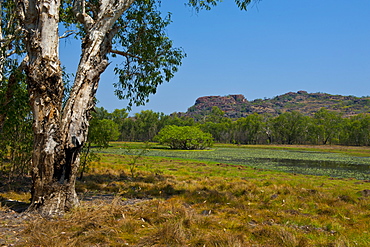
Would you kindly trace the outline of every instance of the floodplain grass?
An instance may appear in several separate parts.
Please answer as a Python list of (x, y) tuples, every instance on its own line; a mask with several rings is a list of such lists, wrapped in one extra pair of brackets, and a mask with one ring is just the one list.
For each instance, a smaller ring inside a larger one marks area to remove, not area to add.
[(29, 223), (21, 234), (23, 240), (18, 246), (232, 246), (357, 246), (370, 246), (370, 181), (347, 178), (294, 174), (264, 169), (237, 164), (230, 164), (205, 160), (199, 161), (181, 158), (142, 156), (136, 159), (136, 175), (131, 177), (130, 166), (133, 156), (116, 152), (117, 147), (112, 147), (107, 153), (100, 153), (100, 161), (93, 163), (83, 181), (78, 181), (76, 187), (81, 199), (81, 206), (60, 217), (36, 220)]
[[(234, 148), (257, 149), (262, 149), (266, 150), (270, 149), (275, 150), (310, 151), (316, 152), (339, 153), (350, 155), (358, 157), (370, 157), (370, 146), (353, 146), (331, 145), (293, 145), (275, 144), (271, 145), (267, 144), (256, 145), (236, 144), (232, 144), (216, 143), (212, 146), (215, 148)], [(141, 148), (149, 144), (146, 142), (120, 142), (111, 142), (109, 146), (113, 149), (116, 149), (128, 147), (137, 148)], [(168, 147), (155, 143), (151, 143), (152, 148), (159, 149), (169, 149)]]
[[(267, 169), (294, 173), (338, 177), (354, 178), (365, 180), (370, 180), (370, 147), (358, 147), (328, 146), (324, 145), (318, 146), (268, 145), (242, 145), (220, 144), (216, 145), (214, 149), (206, 150), (185, 150), (170, 150), (157, 144), (151, 143), (151, 150), (145, 154), (149, 156), (157, 156), (219, 162), (222, 163), (244, 165), (254, 167), (260, 169)], [(122, 147), (129, 145), (134, 145), (136, 149), (145, 144), (139, 143), (128, 143), (116, 142), (108, 149), (103, 152), (115, 154), (124, 154)]]

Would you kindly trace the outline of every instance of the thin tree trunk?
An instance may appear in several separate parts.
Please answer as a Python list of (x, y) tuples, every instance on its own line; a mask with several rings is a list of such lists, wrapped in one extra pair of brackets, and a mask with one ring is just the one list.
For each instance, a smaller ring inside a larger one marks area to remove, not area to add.
[(14, 96), (14, 92), (15, 88), (17, 82), (14, 74), (15, 72), (10, 76), (10, 77), (6, 86), (6, 90), (2, 104), (1, 108), (4, 109), (4, 111), (0, 112), (0, 133), (2, 133), (6, 118), (7, 118), (7, 113), (9, 113), (5, 110), (11, 101), (12, 100)]
[[(3, 78), (3, 72), (5, 60), (5, 50), (3, 46), (3, 37), (2, 24), (2, 17), (0, 14), (0, 85), (1, 85)], [(0, 11), (3, 11), (2, 2), (1, 0), (0, 3)]]
[(19, 67), (12, 71), (11, 75), (9, 76), (8, 81), (6, 87), (4, 98), (1, 103), (3, 103), (2, 104), (1, 108), (5, 110), (0, 112), (0, 134), (3, 130), (3, 129), (8, 112), (6, 110), (8, 106), (12, 101), (15, 96), (15, 92), (17, 85), (19, 82), (19, 77), (25, 68), (25, 65), (28, 59), (27, 57), (26, 57)]

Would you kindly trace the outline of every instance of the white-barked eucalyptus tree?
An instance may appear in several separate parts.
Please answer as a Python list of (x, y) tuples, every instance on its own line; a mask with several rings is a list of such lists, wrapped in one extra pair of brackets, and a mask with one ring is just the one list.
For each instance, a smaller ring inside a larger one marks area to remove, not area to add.
[[(90, 116), (90, 110), (94, 107), (95, 95), (101, 75), (107, 68), (110, 56), (122, 57), (122, 62), (114, 71), (118, 74), (119, 82), (115, 83), (117, 97), (130, 99), (130, 104), (144, 104), (148, 95), (155, 93), (158, 85), (171, 79), (179, 66), (184, 55), (180, 49), (173, 48), (172, 43), (166, 36), (164, 30), (170, 22), (169, 15), (164, 18), (158, 10), (161, 0), (16, 0), (18, 17), (21, 23), (28, 60), (25, 67), (29, 96), (33, 114), (34, 148), (32, 160), (32, 196), (30, 209), (46, 215), (61, 213), (79, 204), (75, 189), (75, 183), (79, 165), (79, 151), (86, 141)], [(60, 37), (59, 30), (60, 23), (67, 27), (73, 27), (78, 30), (75, 34), (81, 41), (82, 50), (78, 67), (76, 71), (73, 85), (66, 104), (62, 105), (64, 89), (59, 54)], [(186, 3), (197, 9), (208, 9), (217, 4), (218, 0), (203, 1), (191, 0)], [(244, 10), (251, 0), (236, 0), (238, 7)]]

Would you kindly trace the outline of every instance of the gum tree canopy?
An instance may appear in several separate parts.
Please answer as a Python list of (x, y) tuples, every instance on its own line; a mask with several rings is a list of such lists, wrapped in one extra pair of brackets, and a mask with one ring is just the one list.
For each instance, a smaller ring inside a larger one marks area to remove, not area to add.
[[(36, 210), (45, 215), (50, 215), (63, 212), (79, 204), (75, 189), (75, 182), (79, 164), (79, 152), (86, 140), (91, 110), (94, 106), (94, 99), (100, 77), (109, 64), (109, 58), (117, 57), (122, 59), (120, 64), (114, 70), (120, 80), (115, 84), (117, 97), (129, 99), (129, 106), (134, 104), (139, 105), (145, 103), (148, 95), (155, 93), (158, 85), (171, 79), (179, 66), (184, 55), (179, 49), (173, 48), (171, 41), (167, 38), (164, 29), (170, 22), (169, 16), (163, 17), (159, 11), (161, 0), (2, 0), (17, 9), (17, 20), (21, 25), (22, 32), (16, 34), (20, 35), (25, 49), (24, 57), (26, 62), (24, 68), (33, 115), (34, 147), (32, 161), (32, 196), (30, 210)], [(73, 35), (81, 40), (81, 51), (79, 64), (76, 70), (73, 84), (67, 102), (63, 105), (64, 86), (61, 65), (58, 52), (61, 37), (59, 31), (60, 23), (68, 30), (78, 30), (73, 32), (68, 31), (62, 36)], [(189, 0), (186, 4), (198, 10), (209, 9), (222, 0)], [(234, 0), (238, 7), (245, 10), (247, 6), (252, 0)]]

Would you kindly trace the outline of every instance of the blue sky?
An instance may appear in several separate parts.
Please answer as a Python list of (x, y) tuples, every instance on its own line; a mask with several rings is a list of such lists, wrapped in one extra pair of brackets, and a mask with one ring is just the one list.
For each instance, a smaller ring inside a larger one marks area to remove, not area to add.
[[(176, 47), (182, 47), (187, 55), (179, 71), (171, 82), (159, 86), (156, 94), (150, 97), (150, 101), (146, 106), (133, 108), (132, 113), (147, 109), (167, 114), (186, 111), (188, 107), (192, 106), (198, 97), (214, 95), (242, 94), (249, 100), (269, 98), (292, 91), (304, 90), (311, 93), (320, 92), (345, 95), (366, 96), (370, 95), (370, 0), (347, 1), (341, 0), (263, 0), (256, 4), (250, 5), (247, 12), (239, 10), (232, 0), (226, 0), (210, 11), (202, 11), (198, 13), (184, 5), (184, 1), (174, 0), (162, 0), (161, 11), (172, 13), (173, 22), (166, 31)], [(109, 111), (126, 107), (127, 102), (115, 98), (112, 83), (117, 79), (110, 67), (102, 76), (97, 95), (99, 101), (98, 106), (102, 106)], [(68, 48), (73, 41), (61, 42), (61, 59), (72, 73), (77, 63), (72, 57), (75, 48)]]

